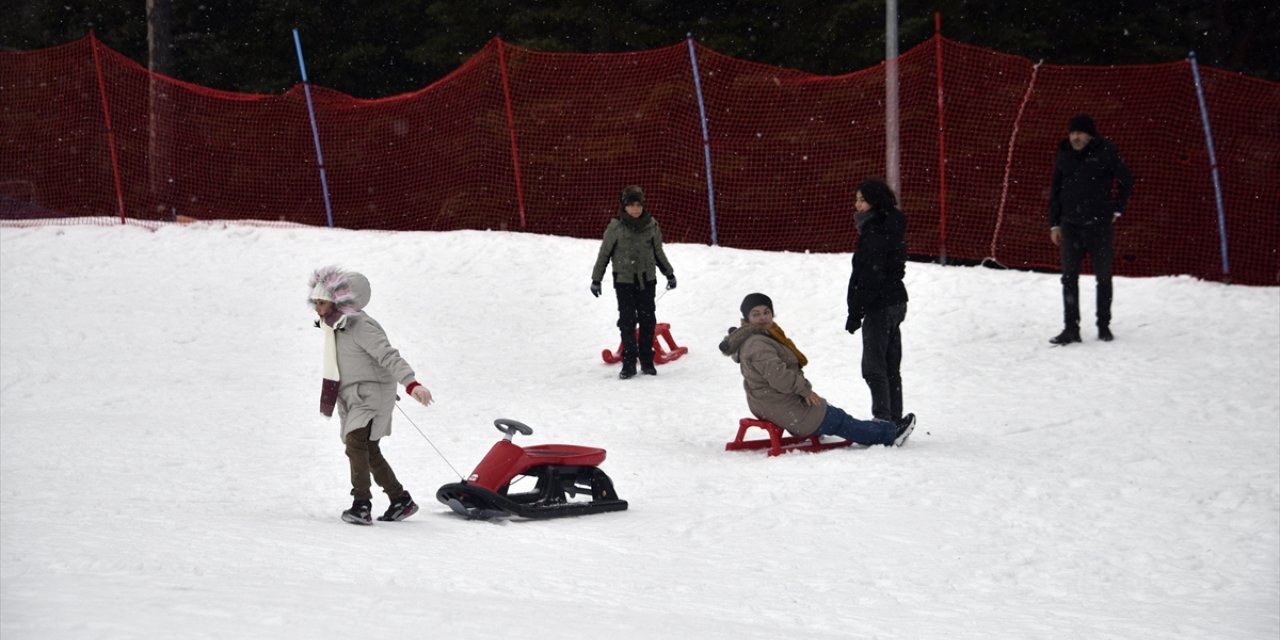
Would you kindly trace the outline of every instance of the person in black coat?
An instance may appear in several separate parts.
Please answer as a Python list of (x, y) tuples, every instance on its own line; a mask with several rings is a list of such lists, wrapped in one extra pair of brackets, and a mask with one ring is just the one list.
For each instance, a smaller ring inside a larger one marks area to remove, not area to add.
[(1090, 256), (1097, 283), (1096, 315), (1099, 340), (1110, 341), (1114, 338), (1110, 328), (1112, 295), (1113, 225), (1121, 216), (1133, 186), (1133, 177), (1114, 144), (1098, 135), (1093, 119), (1086, 113), (1071, 118), (1068, 127), (1068, 137), (1059, 143), (1054, 168), (1050, 193), (1050, 239), (1061, 251), (1064, 327), (1060, 334), (1050, 339), (1051, 343), (1063, 345), (1081, 341), (1078, 280), (1085, 254)]
[(903, 415), (902, 382), (900, 367), (902, 354), (900, 326), (906, 315), (908, 297), (904, 282), (907, 253), (905, 236), (906, 217), (897, 207), (897, 199), (889, 186), (880, 180), (866, 180), (859, 185), (855, 194), (855, 218), (858, 234), (847, 295), (848, 315), (845, 329), (853, 335), (861, 328), (863, 333), (862, 375), (870, 390), (872, 401), (872, 414), (875, 419), (898, 421)]

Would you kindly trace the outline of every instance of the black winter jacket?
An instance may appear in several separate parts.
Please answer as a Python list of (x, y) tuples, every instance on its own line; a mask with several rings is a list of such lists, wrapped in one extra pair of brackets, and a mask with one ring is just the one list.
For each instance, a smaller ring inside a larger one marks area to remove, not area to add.
[(1082, 151), (1076, 152), (1066, 138), (1059, 144), (1053, 174), (1050, 196), (1050, 228), (1063, 224), (1088, 225), (1111, 220), (1114, 214), (1123, 212), (1133, 186), (1133, 179), (1129, 169), (1120, 157), (1114, 144), (1102, 137), (1094, 137)]
[(877, 209), (860, 227), (858, 241), (852, 260), (852, 269), (847, 294), (848, 312), (850, 317), (862, 319), (867, 312), (885, 308), (909, 301), (904, 283), (907, 248), (905, 238), (906, 216), (896, 208), (888, 210)]

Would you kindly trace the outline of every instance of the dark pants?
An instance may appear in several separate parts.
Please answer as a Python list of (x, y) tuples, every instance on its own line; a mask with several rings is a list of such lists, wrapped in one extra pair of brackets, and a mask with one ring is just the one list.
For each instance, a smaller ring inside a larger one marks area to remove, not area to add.
[(1089, 225), (1075, 225), (1065, 224), (1061, 226), (1061, 249), (1063, 298), (1064, 302), (1064, 327), (1079, 329), (1080, 320), (1078, 280), (1085, 254), (1089, 255), (1096, 280), (1096, 304), (1097, 326), (1108, 327), (1111, 319), (1113, 244), (1114, 229), (1110, 221)]
[(374, 480), (392, 500), (398, 498), (405, 491), (397, 479), (393, 470), (382, 454), (377, 440), (369, 440), (370, 425), (351, 432), (345, 436), (346, 454), (350, 461), (351, 494), (356, 500), (372, 500), (370, 474)]
[[(653, 340), (656, 322), (655, 307), (655, 298), (656, 282), (648, 282), (642, 287), (637, 284), (615, 283), (619, 317), (617, 324), (619, 328), (623, 350), (623, 363), (633, 365), (638, 357), (642, 366), (650, 366), (654, 363)], [(639, 325), (639, 338), (637, 343), (636, 329)]]
[(867, 312), (862, 323), (863, 349), (861, 366), (863, 377), (871, 392), (873, 418), (880, 420), (897, 420), (903, 416), (902, 383), (900, 368), (902, 353), (900, 325), (906, 317), (907, 303), (900, 304)]

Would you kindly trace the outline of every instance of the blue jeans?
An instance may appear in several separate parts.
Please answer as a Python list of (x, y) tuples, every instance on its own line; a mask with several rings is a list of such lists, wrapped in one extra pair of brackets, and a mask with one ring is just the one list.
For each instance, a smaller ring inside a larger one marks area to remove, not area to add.
[(815, 433), (819, 435), (834, 435), (864, 445), (885, 445), (892, 444), (896, 435), (897, 427), (893, 422), (881, 420), (860, 420), (849, 415), (841, 409), (832, 405), (828, 404), (824, 419)]

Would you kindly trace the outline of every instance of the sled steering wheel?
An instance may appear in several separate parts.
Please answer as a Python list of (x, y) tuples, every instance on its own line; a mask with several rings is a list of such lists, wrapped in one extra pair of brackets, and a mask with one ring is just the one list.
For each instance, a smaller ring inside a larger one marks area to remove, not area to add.
[(505, 434), (505, 440), (510, 441), (517, 432), (524, 435), (530, 435), (534, 432), (530, 427), (518, 421), (504, 418), (494, 419), (494, 426), (501, 432)]

